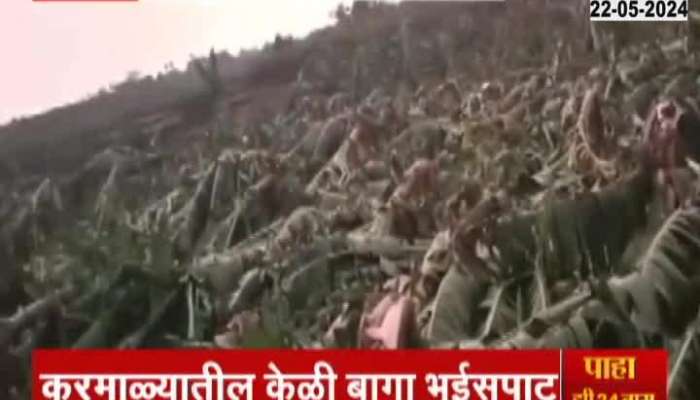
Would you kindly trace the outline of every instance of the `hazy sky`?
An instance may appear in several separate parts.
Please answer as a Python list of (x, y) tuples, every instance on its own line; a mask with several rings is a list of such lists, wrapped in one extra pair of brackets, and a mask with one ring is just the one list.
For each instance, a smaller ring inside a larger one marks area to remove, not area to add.
[(206, 55), (210, 48), (227, 49), (234, 55), (241, 48), (256, 46), (274, 38), (275, 33), (302, 35), (331, 22), (330, 12), (342, 1), (337, 0), (142, 0), (132, 3), (67, 2), (43, 3), (26, 0), (0, 0), (0, 125), (17, 116), (33, 114), (78, 99), (123, 79), (130, 70), (138, 70), (145, 74), (157, 72), (170, 60), (179, 68), (189, 60), (189, 54)]

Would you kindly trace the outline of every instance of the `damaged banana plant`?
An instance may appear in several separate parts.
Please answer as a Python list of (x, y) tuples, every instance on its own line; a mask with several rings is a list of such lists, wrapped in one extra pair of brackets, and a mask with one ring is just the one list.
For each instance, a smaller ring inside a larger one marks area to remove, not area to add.
[[(68, 172), (58, 169), (0, 184), (0, 368), (14, 372), (0, 375), (0, 398), (26, 393), (29, 355), (37, 347), (96, 348), (203, 347), (207, 348), (276, 347), (303, 348), (588, 348), (643, 347), (668, 349), (671, 356), (669, 387), (673, 399), (697, 398), (699, 278), (694, 260), (700, 255), (700, 130), (697, 55), (683, 53), (667, 30), (649, 40), (624, 34), (608, 43), (604, 26), (594, 27), (599, 58), (578, 46), (583, 24), (558, 24), (558, 40), (550, 40), (544, 23), (548, 12), (581, 12), (574, 5), (522, 5), (511, 7), (496, 24), (471, 9), (449, 15), (412, 13), (399, 6), (366, 4), (340, 25), (313, 33), (311, 37), (230, 58), (223, 53), (191, 63), (191, 72), (205, 84), (204, 94), (191, 99), (192, 109), (174, 106), (137, 116), (139, 121), (179, 120), (159, 127), (161, 141), (152, 141), (148, 152), (136, 148), (150, 141), (138, 136), (155, 122), (118, 122), (103, 144), (101, 132), (89, 132), (101, 148), (84, 155), (84, 164)], [(211, 140), (227, 134), (234, 140)]]

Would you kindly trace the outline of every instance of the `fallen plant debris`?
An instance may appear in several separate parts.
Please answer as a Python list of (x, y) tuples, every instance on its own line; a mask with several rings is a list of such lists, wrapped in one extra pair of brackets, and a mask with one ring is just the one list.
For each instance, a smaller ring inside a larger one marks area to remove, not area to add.
[[(28, 368), (30, 349), (42, 347), (94, 348), (199, 347), (384, 348), (664, 347), (672, 351), (671, 399), (700, 398), (697, 376), (700, 353), (697, 328), (700, 303), (700, 185), (700, 75), (692, 29), (681, 33), (669, 26), (654, 26), (656, 34), (622, 42), (596, 38), (596, 53), (585, 50), (587, 38), (572, 31), (557, 43), (508, 7), (535, 7), (526, 1), (504, 5), (423, 5), (370, 3), (360, 17), (349, 12), (339, 22), (302, 40), (280, 41), (247, 57), (257, 62), (246, 77), (233, 80), (223, 74), (225, 64), (215, 52), (191, 65), (205, 88), (202, 102), (145, 114), (133, 128), (149, 139), (141, 142), (117, 141), (83, 157), (84, 164), (67, 172), (23, 175), (20, 162), (7, 162), (0, 184), (0, 370)], [(0, 379), (0, 398), (24, 398), (29, 390), (21, 373)], [(562, 1), (561, 12), (570, 12), (574, 20), (587, 21), (572, 1)], [(687, 39), (692, 44), (681, 49), (673, 43)], [(489, 25), (475, 22), (485, 15)]]

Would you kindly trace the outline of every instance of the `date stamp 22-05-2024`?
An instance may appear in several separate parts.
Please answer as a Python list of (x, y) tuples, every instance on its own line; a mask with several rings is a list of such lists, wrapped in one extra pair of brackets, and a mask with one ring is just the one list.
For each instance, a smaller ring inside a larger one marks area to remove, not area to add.
[(686, 21), (688, 17), (688, 0), (590, 0), (590, 15), (592, 21)]

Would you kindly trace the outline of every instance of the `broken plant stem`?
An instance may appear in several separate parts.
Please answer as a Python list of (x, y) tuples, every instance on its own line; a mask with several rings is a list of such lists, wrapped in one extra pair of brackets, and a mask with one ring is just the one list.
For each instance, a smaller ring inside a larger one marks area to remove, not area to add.
[(594, 297), (589, 289), (582, 292), (574, 294), (566, 299), (552, 306), (542, 310), (533, 316), (532, 321), (536, 320), (541, 321), (549, 325), (564, 322), (575, 311), (592, 299)]
[(668, 383), (667, 392), (670, 393), (674, 386), (674, 384), (688, 352), (693, 342), (696, 338), (698, 334), (697, 328), (693, 324), (687, 330), (683, 344), (677, 356), (668, 379)]
[(478, 339), (482, 340), (486, 339), (490, 333), (492, 327), (494, 322), (497, 310), (503, 296), (504, 291), (507, 286), (506, 284), (502, 284), (497, 290), (492, 306), (487, 319), (482, 333)]
[(189, 280), (186, 284), (187, 301), (188, 313), (188, 321), (187, 340), (194, 340), (196, 331), (195, 326), (195, 319), (194, 298), (196, 289), (193, 280)]
[(72, 287), (66, 287), (32, 303), (26, 307), (21, 309), (11, 317), (0, 319), (0, 348), (6, 348), (10, 343), (12, 339), (19, 331), (46, 314), (52, 309), (75, 294), (76, 290)]

